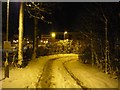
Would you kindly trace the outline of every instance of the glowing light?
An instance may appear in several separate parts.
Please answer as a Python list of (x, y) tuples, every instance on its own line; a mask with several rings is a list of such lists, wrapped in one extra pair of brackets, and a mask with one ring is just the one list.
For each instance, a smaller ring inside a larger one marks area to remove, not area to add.
[(48, 43), (48, 41), (45, 42)]
[(43, 40), (40, 41), (43, 42)]
[(26, 42), (29, 43), (29, 41)]
[(18, 42), (18, 40), (15, 41)]
[(16, 43), (15, 39), (14, 41), (13, 39), (13, 43)]
[(54, 39), (56, 35), (53, 31), (51, 35)]
[(67, 31), (65, 31), (64, 34), (67, 34)]

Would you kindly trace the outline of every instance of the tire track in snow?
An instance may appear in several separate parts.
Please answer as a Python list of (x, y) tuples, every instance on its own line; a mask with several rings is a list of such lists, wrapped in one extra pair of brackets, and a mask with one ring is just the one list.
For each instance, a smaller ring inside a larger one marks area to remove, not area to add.
[(54, 83), (51, 82), (51, 79), (55, 77), (51, 75), (53, 74), (51, 73), (52, 71), (52, 67), (54, 60), (58, 60), (57, 59), (68, 57), (66, 56), (63, 57), (62, 57), (55, 58), (48, 60), (43, 68), (42, 73), (39, 78), (37, 84), (36, 82), (36, 90), (37, 90), (37, 88), (51, 88), (51, 87)]
[(81, 86), (77, 84), (75, 80), (71, 77), (64, 67), (63, 64), (63, 62), (66, 62), (61, 60), (61, 59), (62, 58), (58, 59), (53, 63), (53, 68), (54, 66), (53, 70), (54, 68), (53, 73), (53, 74), (55, 78), (53, 78), (53, 82), (56, 84), (52, 87), (56, 88), (54, 87), (59, 88), (80, 88), (81, 90)]
[(69, 74), (76, 82), (79, 86), (81, 86), (83, 90), (90, 90), (90, 88), (88, 88), (82, 84), (84, 83), (80, 81), (71, 71), (67, 68), (65, 64), (73, 60), (74, 60), (76, 59), (72, 59), (64, 62), (63, 61), (63, 65), (65, 69)]
[(45, 65), (43, 69), (43, 71), (40, 77), (36, 86), (36, 88), (50, 88), (51, 84), (52, 84), (51, 81), (51, 80), (53, 77), (51, 73), (52, 69), (52, 65), (54, 61), (55, 60), (59, 58), (54, 58), (49, 60), (48, 60)]

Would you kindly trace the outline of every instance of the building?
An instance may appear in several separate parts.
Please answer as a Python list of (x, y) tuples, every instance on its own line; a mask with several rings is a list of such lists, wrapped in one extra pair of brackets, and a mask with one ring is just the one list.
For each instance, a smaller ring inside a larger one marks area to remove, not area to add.
[(41, 40), (40, 38), (39, 44), (42, 45), (49, 43), (53, 42), (52, 41), (52, 39), (51, 35), (41, 35)]
[[(68, 39), (71, 40), (75, 40), (79, 39), (79, 37), (80, 33), (76, 32), (70, 32), (64, 31), (66, 32), (55, 32), (51, 33), (51, 35), (41, 35), (41, 38), (39, 44), (42, 45), (49, 43), (55, 42), (56, 41)], [(54, 35), (53, 37), (52, 35), (53, 33)]]
[(64, 31), (66, 32), (56, 32), (56, 39), (61, 40), (67, 39), (72, 40), (77, 40), (80, 33), (78, 32), (70, 32)]

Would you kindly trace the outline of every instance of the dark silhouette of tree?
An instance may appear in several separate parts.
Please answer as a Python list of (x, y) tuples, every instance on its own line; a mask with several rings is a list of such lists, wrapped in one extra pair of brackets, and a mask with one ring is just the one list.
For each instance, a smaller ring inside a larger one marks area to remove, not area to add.
[(48, 15), (52, 14), (51, 13), (51, 12), (50, 8), (52, 4), (48, 3), (46, 3), (40, 2), (42, 3), (38, 2), (36, 2), (30, 1), (32, 2), (27, 2), (26, 5), (26, 10), (30, 16), (31, 19), (31, 17), (34, 18), (34, 33), (33, 48), (33, 52), (32, 59), (36, 58), (36, 50), (38, 45), (37, 44), (37, 31), (38, 29), (37, 30), (38, 24), (38, 20), (40, 20), (48, 24), (52, 24), (52, 22), (48, 20)]
[[(116, 41), (116, 37), (119, 38), (116, 32), (118, 32), (118, 24), (119, 12), (118, 7), (119, 9), (119, 3), (86, 3), (84, 6), (84, 7), (86, 10), (86, 12), (82, 13), (83, 14), (79, 16), (81, 17), (79, 18), (77, 23), (81, 23), (80, 24), (81, 25), (75, 27), (80, 29), (77, 30), (81, 30), (82, 33), (85, 33), (81, 36), (85, 36), (84, 34), (86, 34), (89, 38), (87, 39), (91, 38), (93, 47), (92, 53), (93, 52), (95, 60), (95, 65), (97, 62), (99, 67), (100, 65), (100, 64), (103, 58), (104, 58), (104, 62), (101, 63), (105, 63), (104, 69), (106, 73), (110, 73), (108, 72), (113, 70), (112, 69), (113, 66), (111, 61), (114, 61), (114, 57), (115, 53), (114, 54), (115, 49), (115, 45), (114, 47)], [(90, 43), (89, 41), (88, 43)], [(86, 33), (87, 32), (89, 33)]]

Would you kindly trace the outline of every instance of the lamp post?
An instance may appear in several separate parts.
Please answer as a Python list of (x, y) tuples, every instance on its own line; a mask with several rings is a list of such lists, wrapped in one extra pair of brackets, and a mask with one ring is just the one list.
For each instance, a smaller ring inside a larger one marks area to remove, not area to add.
[[(9, 25), (9, 0), (7, 0), (7, 21), (6, 34), (6, 40), (8, 43), (8, 37)], [(8, 51), (6, 51), (6, 55), (5, 68), (5, 79), (6, 77), (9, 78), (9, 70), (8, 57)]]
[(64, 34), (64, 41), (65, 39), (65, 35), (69, 32), (65, 31)]
[(56, 35), (55, 32), (53, 32), (51, 33), (52, 41), (53, 43), (55, 40)]
[(51, 35), (53, 39), (54, 38), (55, 38), (56, 35), (53, 31)]
[(51, 35), (54, 40), (56, 36), (56, 35), (53, 31), (51, 34)]
[(22, 64), (23, 58), (23, 46), (22, 48), (23, 44), (23, 16), (24, 18), (23, 13), (24, 13), (23, 10), (23, 5), (22, 1), (20, 5), (19, 18), (19, 34), (18, 47), (19, 45), (18, 52), (18, 62), (19, 68)]

